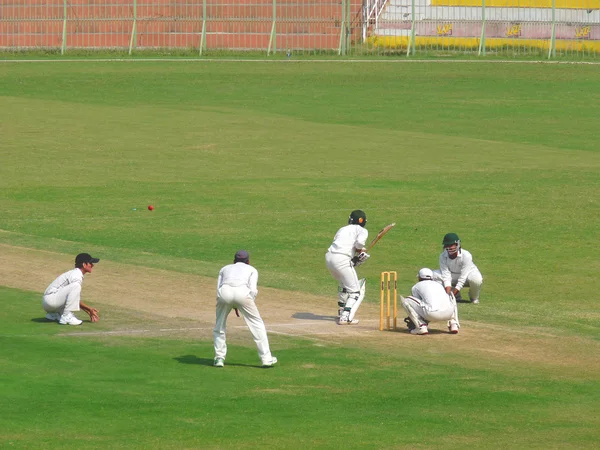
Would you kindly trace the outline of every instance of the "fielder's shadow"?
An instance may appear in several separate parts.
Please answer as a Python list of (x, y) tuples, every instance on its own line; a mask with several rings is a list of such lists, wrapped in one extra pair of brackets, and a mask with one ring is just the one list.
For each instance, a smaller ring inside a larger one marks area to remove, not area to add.
[[(429, 328), (428, 331), (428, 335), (448, 334), (452, 334), (447, 331), (448, 330), (433, 329)], [(406, 328), (399, 328), (395, 330), (389, 330), (395, 333), (405, 334), (408, 335), (412, 336), (408, 329)], [(427, 338), (427, 335), (415, 335), (415, 337)]]
[(52, 321), (45, 318), (46, 317), (43, 317), (39, 318), (33, 318), (32, 317), (31, 322), (40, 323), (56, 323), (56, 321)]
[[(44, 317), (40, 318), (33, 318), (32, 317), (31, 322), (38, 323), (40, 323), (55, 324), (59, 322), (53, 320), (49, 320)], [(88, 319), (83, 319), (81, 320), (85, 323), (93, 323)]]
[(338, 316), (330, 316), (320, 315), (308, 312), (298, 312), (294, 314), (293, 313), (292, 318), (298, 319), (309, 320), (315, 320), (332, 321), (336, 321), (337, 317)]
[[(182, 356), (176, 357), (174, 359), (179, 362), (183, 364), (187, 364), (208, 366), (212, 367), (214, 362), (212, 358), (200, 358), (193, 355), (186, 355)], [(226, 366), (236, 366), (245, 367), (262, 368), (262, 366), (226, 362)]]

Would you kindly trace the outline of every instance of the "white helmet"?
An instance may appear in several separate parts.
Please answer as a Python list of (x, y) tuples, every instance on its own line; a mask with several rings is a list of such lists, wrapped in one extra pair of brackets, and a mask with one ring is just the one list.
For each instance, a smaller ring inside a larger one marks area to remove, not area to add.
[(433, 280), (433, 272), (431, 269), (427, 268), (423, 268), (419, 270), (418, 274), (418, 278), (422, 280)]

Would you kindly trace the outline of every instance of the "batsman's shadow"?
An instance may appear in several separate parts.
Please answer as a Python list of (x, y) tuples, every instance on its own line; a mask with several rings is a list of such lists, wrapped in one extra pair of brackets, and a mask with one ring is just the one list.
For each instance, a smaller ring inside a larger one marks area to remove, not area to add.
[[(207, 366), (213, 366), (213, 362), (214, 362), (212, 358), (200, 358), (193, 355), (182, 355), (184, 356), (175, 357), (174, 359), (179, 362), (183, 364), (191, 364)], [(251, 367), (255, 367), (260, 368), (263, 366), (256, 365), (243, 364), (227, 362), (226, 363), (227, 366), (234, 366)]]
[(306, 320), (313, 320), (332, 321), (336, 321), (337, 317), (338, 316), (330, 316), (320, 315), (308, 312), (298, 312), (294, 314), (293, 313), (292, 318)]

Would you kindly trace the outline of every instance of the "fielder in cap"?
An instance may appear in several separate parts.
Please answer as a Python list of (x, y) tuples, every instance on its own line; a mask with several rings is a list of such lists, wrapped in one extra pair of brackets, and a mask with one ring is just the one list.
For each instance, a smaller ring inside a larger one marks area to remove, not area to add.
[(463, 301), (460, 292), (463, 287), (469, 287), (469, 298), (472, 303), (478, 304), (483, 278), (481, 273), (473, 261), (472, 254), (461, 247), (461, 241), (456, 233), (447, 233), (443, 239), (443, 251), (440, 255), (439, 259), (440, 269), (434, 272), (434, 279), (442, 283), (447, 293), (455, 296), (457, 301)]
[(409, 316), (404, 320), (408, 327), (411, 334), (420, 335), (424, 335), (429, 333), (428, 326), (429, 322), (436, 321), (447, 321), (449, 332), (456, 335), (459, 331), (460, 325), (458, 319), (458, 312), (456, 302), (452, 295), (448, 295), (440, 283), (433, 280), (434, 275), (432, 270), (428, 268), (422, 268), (417, 275), (419, 281), (412, 287), (411, 295), (405, 298), (401, 296), (402, 305)]
[(248, 252), (244, 250), (240, 250), (235, 254), (233, 264), (225, 265), (218, 274), (217, 288), (216, 321), (213, 333), (215, 354), (214, 367), (223, 367), (227, 353), (226, 336), (226, 329), (227, 319), (232, 309), (237, 308), (244, 319), (250, 331), (257, 346), (259, 356), (263, 367), (271, 367), (277, 363), (277, 358), (271, 354), (266, 328), (255, 303), (258, 292), (257, 286), (258, 276), (257, 270), (249, 264), (250, 258)]
[(333, 278), (339, 282), (338, 294), (338, 315), (337, 324), (342, 325), (351, 325), (359, 322), (355, 315), (365, 295), (365, 279), (359, 280), (355, 268), (371, 257), (366, 252), (365, 246), (369, 231), (365, 228), (367, 221), (366, 214), (361, 210), (353, 210), (348, 219), (348, 224), (338, 230), (325, 256), (326, 265)]
[(91, 322), (99, 322), (99, 311), (83, 303), (80, 298), (83, 280), (85, 275), (92, 272), (94, 265), (100, 261), (98, 258), (93, 258), (89, 253), (79, 253), (75, 259), (75, 268), (62, 274), (51, 283), (43, 294), (42, 305), (46, 313), (46, 319), (59, 322), (59, 324), (78, 325), (82, 323), (73, 313), (82, 309), (89, 315)]

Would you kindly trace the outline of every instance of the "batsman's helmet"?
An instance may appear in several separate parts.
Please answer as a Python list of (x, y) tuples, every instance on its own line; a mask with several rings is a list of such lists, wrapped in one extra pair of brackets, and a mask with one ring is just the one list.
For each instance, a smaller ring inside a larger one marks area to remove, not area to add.
[(366, 225), (367, 221), (366, 214), (361, 210), (355, 210), (351, 212), (351, 213), (348, 220), (348, 224), (354, 224), (359, 225), (363, 227)]

